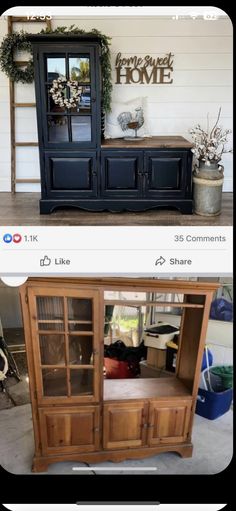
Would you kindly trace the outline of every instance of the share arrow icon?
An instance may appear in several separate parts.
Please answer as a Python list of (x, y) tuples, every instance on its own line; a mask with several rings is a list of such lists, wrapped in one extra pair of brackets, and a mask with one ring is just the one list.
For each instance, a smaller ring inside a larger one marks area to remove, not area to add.
[(156, 260), (155, 265), (162, 265), (167, 261), (162, 257), (164, 256), (161, 256)]

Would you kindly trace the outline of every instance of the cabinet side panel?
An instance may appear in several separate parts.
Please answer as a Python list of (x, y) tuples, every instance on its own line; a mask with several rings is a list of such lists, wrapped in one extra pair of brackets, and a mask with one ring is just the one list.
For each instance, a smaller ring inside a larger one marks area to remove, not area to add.
[(32, 416), (34, 433), (35, 445), (35, 455), (41, 455), (41, 443), (39, 425), (39, 421), (37, 401), (36, 394), (36, 384), (34, 367), (33, 356), (33, 342), (31, 332), (29, 312), (28, 303), (28, 289), (27, 285), (20, 286), (20, 297), (24, 329), (24, 333), (26, 349), (27, 364), (28, 368), (30, 394), (31, 400)]
[(206, 336), (208, 322), (212, 297), (212, 292), (208, 292), (204, 295), (200, 296), (194, 296), (186, 295), (184, 300), (190, 303), (202, 304), (203, 308), (201, 309), (197, 308), (185, 309), (181, 327), (182, 326), (180, 342), (180, 351), (178, 359), (178, 366), (177, 375), (192, 393), (192, 394), (195, 399), (197, 393), (201, 368)]
[(192, 393), (194, 380), (200, 340), (204, 313), (203, 309), (185, 309), (184, 314), (184, 318), (182, 326), (182, 331), (179, 357), (178, 372), (178, 376), (187, 387)]

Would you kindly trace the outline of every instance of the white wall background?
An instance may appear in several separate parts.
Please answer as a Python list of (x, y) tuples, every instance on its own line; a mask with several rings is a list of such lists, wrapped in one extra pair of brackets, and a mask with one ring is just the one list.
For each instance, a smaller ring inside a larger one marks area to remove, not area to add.
[[(138, 18), (113, 17), (99, 18), (61, 17), (57, 16), (52, 19), (52, 27), (63, 25), (75, 25), (88, 30), (95, 28), (112, 37), (112, 61), (113, 71), (116, 53), (121, 52), (125, 56), (139, 55), (144, 56), (148, 54), (154, 57), (171, 51), (174, 55), (173, 84), (169, 85), (114, 85), (113, 100), (127, 100), (140, 96), (148, 96), (148, 118), (151, 135), (181, 135), (191, 140), (188, 130), (198, 122), (206, 129), (207, 113), (209, 113), (210, 124), (214, 124), (220, 105), (222, 109), (221, 124), (226, 128), (232, 129), (232, 25), (230, 19), (226, 17), (213, 21), (208, 21), (201, 19), (179, 19), (151, 17), (142, 19)], [(9, 88), (7, 76), (0, 72), (0, 191), (10, 191), (10, 131), (9, 108)], [(19, 108), (16, 112), (16, 141), (37, 141), (36, 112), (31, 108)], [(34, 178), (39, 177), (38, 147), (17, 148), (17, 178)], [(34, 85), (16, 84), (16, 102), (31, 102), (35, 100)], [(232, 191), (232, 154), (226, 154), (223, 159), (225, 170), (224, 191)], [(15, 30), (23, 29), (33, 33), (39, 31), (41, 25), (37, 23), (20, 24), (16, 23)], [(17, 191), (38, 191), (41, 187), (36, 184), (17, 184)], [(0, 19), (0, 40), (7, 32), (7, 19)]]
[[(208, 326), (206, 338), (206, 343), (213, 355), (213, 365), (233, 365), (233, 323), (225, 321), (213, 320), (210, 319), (208, 322)], [(180, 325), (181, 317), (176, 315), (163, 313), (158, 313), (158, 320), (168, 322), (174, 325), (178, 326)]]

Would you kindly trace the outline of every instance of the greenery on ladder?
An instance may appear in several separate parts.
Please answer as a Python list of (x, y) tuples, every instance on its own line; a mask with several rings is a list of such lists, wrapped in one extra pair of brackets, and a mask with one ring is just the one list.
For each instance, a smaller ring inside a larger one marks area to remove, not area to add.
[[(6, 35), (0, 47), (0, 65), (2, 70), (9, 78), (15, 82), (30, 83), (34, 80), (34, 72), (32, 54), (32, 46), (27, 37), (27, 33), (23, 31)], [(71, 27), (60, 26), (53, 30), (48, 27), (40, 32), (42, 34), (73, 34), (91, 36), (96, 36), (100, 39), (101, 49), (102, 88), (103, 93), (102, 104), (103, 110), (108, 113), (111, 109), (112, 76), (110, 45), (110, 38), (96, 29), (93, 29), (88, 32), (73, 25), (69, 26)], [(24, 70), (14, 63), (14, 53), (17, 51), (26, 51), (30, 53), (31, 57)]]

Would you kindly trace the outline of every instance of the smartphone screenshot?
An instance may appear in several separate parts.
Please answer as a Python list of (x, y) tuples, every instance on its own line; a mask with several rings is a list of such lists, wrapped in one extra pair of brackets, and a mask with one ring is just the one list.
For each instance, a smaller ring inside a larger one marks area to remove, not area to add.
[[(76, 7), (14, 6), (2, 11), (0, 18), (0, 465), (3, 488), (1, 499), (2, 509), (17, 511), (59, 509), (130, 511), (160, 511), (232, 509), (232, 491), (229, 482), (233, 466), (233, 163), (232, 119), (233, 27), (229, 12), (217, 7), (153, 7), (145, 6)], [(9, 484), (17, 490), (9, 494)]]

